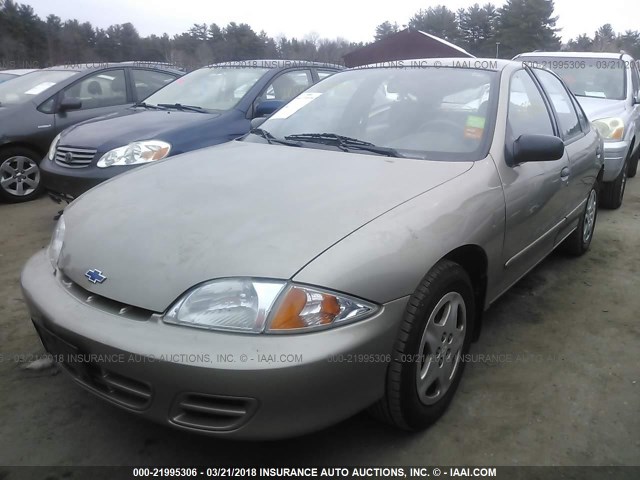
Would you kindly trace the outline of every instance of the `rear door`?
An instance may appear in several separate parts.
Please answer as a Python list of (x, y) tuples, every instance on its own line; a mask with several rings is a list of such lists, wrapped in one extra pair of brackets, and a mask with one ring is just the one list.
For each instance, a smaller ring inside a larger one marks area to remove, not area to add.
[(556, 242), (560, 242), (575, 226), (595, 179), (594, 167), (597, 163), (596, 158), (599, 140), (595, 131), (591, 129), (590, 125), (580, 107), (576, 108), (577, 103), (557, 76), (546, 70), (536, 68), (532, 69), (545, 91), (557, 119), (560, 135), (565, 145), (565, 150), (569, 157), (569, 174), (561, 193), (561, 201), (569, 220), (566, 225), (556, 238)]
[[(553, 249), (555, 233), (561, 228), (566, 209), (563, 205), (563, 197), (566, 186), (565, 176), (569, 174), (569, 159), (565, 151), (564, 157), (556, 161), (532, 162), (511, 166), (504, 161), (497, 163), (503, 184), (506, 206), (506, 227), (503, 253), (506, 271), (505, 286), (510, 284), (529, 270)], [(539, 86), (527, 70), (521, 69), (512, 74), (509, 89), (509, 105), (507, 117), (506, 150), (510, 149), (513, 142), (523, 134), (557, 135), (555, 120), (547, 102)]]
[[(127, 87), (125, 69), (120, 68), (116, 69), (102, 70), (90, 74), (73, 83), (58, 94), (55, 118), (55, 128), (57, 132), (82, 121), (119, 111), (134, 103), (132, 93)], [(59, 104), (64, 98), (81, 100), (82, 104), (79, 109), (60, 111)]]

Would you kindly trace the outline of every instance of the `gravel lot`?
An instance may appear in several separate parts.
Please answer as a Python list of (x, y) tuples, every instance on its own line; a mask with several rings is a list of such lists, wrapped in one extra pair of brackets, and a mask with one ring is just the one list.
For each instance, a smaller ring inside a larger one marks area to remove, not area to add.
[[(475, 361), (468, 365), (461, 386), (447, 414), (427, 432), (411, 435), (381, 425), (364, 413), (324, 431), (295, 440), (259, 443), (228, 442), (185, 433), (143, 421), (90, 395), (54, 368), (41, 371), (24, 370), (25, 363), (44, 353), (26, 312), (19, 286), (19, 273), (27, 257), (48, 243), (58, 206), (45, 197), (27, 204), (0, 206), (0, 465), (177, 465), (231, 463), (238, 465), (296, 464), (371, 465), (381, 464), (472, 465), (640, 465), (640, 205), (640, 178), (629, 180), (624, 206), (618, 211), (601, 210), (591, 251), (577, 260), (554, 253), (488, 311), (480, 341), (472, 346)], [(12, 477), (0, 468), (0, 479)]]

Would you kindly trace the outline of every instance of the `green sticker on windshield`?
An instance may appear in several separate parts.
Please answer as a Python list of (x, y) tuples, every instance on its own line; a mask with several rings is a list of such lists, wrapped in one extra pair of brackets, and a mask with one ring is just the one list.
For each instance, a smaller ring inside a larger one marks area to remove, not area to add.
[(479, 116), (469, 115), (466, 122), (466, 126), (470, 127), (475, 128), (483, 129), (485, 125), (485, 118)]

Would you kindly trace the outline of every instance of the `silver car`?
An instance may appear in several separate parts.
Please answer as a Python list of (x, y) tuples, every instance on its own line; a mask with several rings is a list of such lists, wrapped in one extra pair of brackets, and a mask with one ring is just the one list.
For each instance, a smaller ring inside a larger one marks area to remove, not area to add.
[[(120, 407), (163, 424), (222, 437), (273, 438), (296, 435), (326, 427), (368, 407), (382, 419), (408, 431), (425, 428), (444, 413), (460, 382), (467, 350), (480, 331), (483, 311), (558, 245), (575, 256), (586, 252), (593, 238), (598, 202), (598, 183), (602, 178), (602, 141), (559, 78), (549, 71), (508, 61), (443, 59), (407, 62), (403, 69), (376, 65), (335, 74), (302, 93), (242, 139), (149, 164), (113, 179), (81, 196), (64, 211), (48, 249), (30, 258), (20, 279), (34, 325), (47, 349), (79, 385)], [(564, 140), (569, 121), (581, 134)]]
[(605, 170), (603, 178), (602, 205), (609, 208), (619, 208), (622, 204), (627, 178), (636, 176), (640, 149), (640, 76), (637, 62), (628, 54), (621, 53), (545, 52), (536, 52), (518, 55), (517, 59), (530, 66), (534, 65), (551, 69), (561, 77), (576, 97), (596, 129), (600, 131), (604, 139)]

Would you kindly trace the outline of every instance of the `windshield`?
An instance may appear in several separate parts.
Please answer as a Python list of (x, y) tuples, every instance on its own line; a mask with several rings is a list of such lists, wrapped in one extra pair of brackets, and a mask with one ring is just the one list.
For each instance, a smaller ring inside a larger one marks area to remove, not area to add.
[[(313, 146), (318, 143), (337, 144), (342, 150), (360, 153), (375, 153), (424, 159), (449, 160), (477, 160), (486, 156), (488, 131), (494, 115), (491, 86), (497, 76), (496, 72), (464, 68), (389, 68), (359, 69), (336, 74), (311, 87), (278, 111), (260, 127), (274, 138), (300, 142), (301, 146)], [(247, 141), (260, 141), (257, 135), (251, 135)]]
[(9, 82), (4, 82), (0, 84), (0, 105), (13, 105), (22, 103), (27, 101), (58, 83), (78, 73), (70, 70), (65, 71), (59, 70), (35, 71), (13, 79)]
[(8, 74), (0, 72), (0, 83), (17, 77), (13, 74)]
[(145, 103), (152, 105), (165, 104), (176, 104), (193, 106), (211, 110), (217, 110), (221, 111), (228, 110), (236, 106), (242, 98), (269, 69), (263, 68), (211, 67), (205, 67), (190, 73), (176, 80), (145, 99)]
[(550, 69), (562, 78), (574, 95), (581, 97), (585, 97), (622, 100), (626, 98), (626, 74), (625, 61), (619, 59), (567, 57), (527, 57), (521, 57), (525, 65), (542, 67)]

